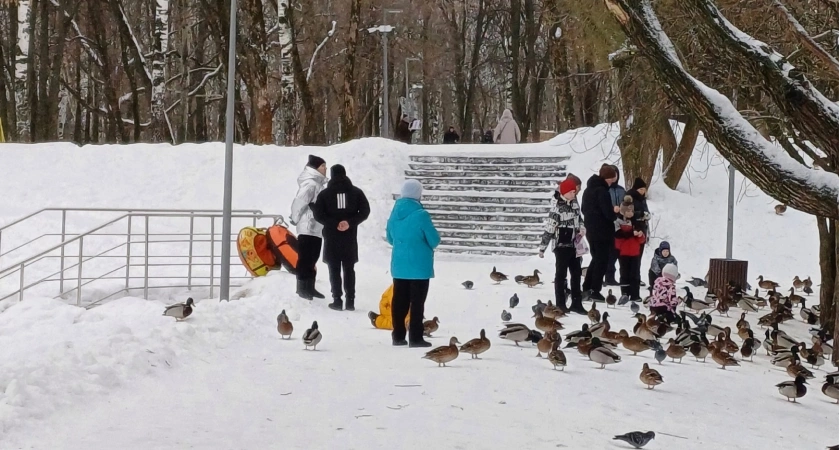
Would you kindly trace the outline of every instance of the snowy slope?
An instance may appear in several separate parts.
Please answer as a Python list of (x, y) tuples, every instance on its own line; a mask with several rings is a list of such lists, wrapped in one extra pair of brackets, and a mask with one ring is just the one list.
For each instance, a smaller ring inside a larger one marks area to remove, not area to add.
[[(652, 361), (651, 355), (632, 356), (620, 349), (624, 361), (603, 371), (571, 350), (566, 373), (556, 372), (528, 346), (518, 348), (496, 338), (501, 311), (515, 291), (523, 301), (513, 312), (514, 320), (532, 324), (529, 305), (553, 297), (551, 283), (531, 289), (510, 284), (492, 285), (487, 275), (494, 264), (511, 276), (540, 269), (550, 281), (554, 260), (440, 256), (427, 304), (427, 317), (440, 316), (441, 329), (432, 342), (441, 346), (453, 334), (465, 343), (485, 327), (494, 345), (480, 362), (461, 357), (444, 370), (420, 358), (422, 351), (391, 347), (389, 333), (372, 329), (364, 313), (375, 308), (388, 282), (388, 250), (381, 238), (394, 190), (398, 189), (407, 159), (406, 146), (371, 138), (329, 148), (244, 147), (236, 155), (234, 206), (286, 214), (297, 186), (293, 183), (309, 152), (346, 165), (351, 179), (368, 192), (374, 213), (362, 228), (357, 313), (329, 312), (324, 301), (306, 302), (293, 296), (293, 277), (281, 272), (249, 283), (230, 304), (200, 298), (193, 317), (181, 324), (160, 315), (166, 303), (126, 298), (86, 311), (45, 298), (12, 305), (0, 314), (0, 447), (33, 449), (150, 448), (394, 448), (622, 448), (609, 441), (613, 434), (650, 429), (661, 433), (647, 448), (817, 448), (837, 442), (837, 407), (820, 393), (820, 375), (799, 405), (788, 404), (772, 386), (790, 378), (764, 356), (727, 371), (688, 359), (658, 367), (666, 383), (650, 392), (637, 379), (642, 363)], [(0, 166), (17, 169), (0, 180), (0, 224), (42, 205), (215, 208), (221, 204), (222, 145), (94, 147), (0, 145)], [(703, 275), (709, 258), (724, 255), (727, 174), (717, 153), (700, 138), (693, 163), (678, 192), (669, 191), (655, 178), (649, 195), (656, 237), (670, 240), (684, 275)], [(752, 187), (736, 206), (735, 256), (750, 260), (751, 276), (762, 274), (786, 284), (795, 275), (810, 275), (818, 284), (814, 220), (796, 211), (775, 217), (772, 200)], [(615, 130), (604, 126), (567, 133), (548, 143), (502, 148), (491, 146), (414, 147), (412, 151), (435, 152), (572, 153), (569, 170), (585, 178), (605, 160), (616, 162)], [(300, 334), (316, 319), (325, 337), (318, 352), (303, 352)], [(294, 340), (279, 341), (274, 317), (285, 307), (295, 325)], [(619, 307), (610, 317), (614, 328), (632, 328), (629, 310)], [(806, 341), (807, 326), (799, 322), (782, 328)], [(568, 330), (580, 328), (582, 316), (562, 320)], [(459, 284), (467, 278), (476, 282), (476, 291), (464, 291)], [(77, 225), (90, 227), (102, 219), (92, 216)], [(719, 322), (734, 327), (736, 316)], [(329, 291), (323, 278), (318, 289)]]

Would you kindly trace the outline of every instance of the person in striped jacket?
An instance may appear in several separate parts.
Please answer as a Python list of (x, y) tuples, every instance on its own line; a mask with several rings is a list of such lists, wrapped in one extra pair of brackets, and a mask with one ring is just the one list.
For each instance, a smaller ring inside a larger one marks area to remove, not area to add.
[[(546, 222), (539, 249), (539, 255), (541, 259), (551, 243), (556, 260), (555, 267), (555, 304), (565, 312), (570, 311), (584, 315), (588, 312), (582, 307), (581, 280), (581, 260), (578, 256), (575, 245), (575, 239), (585, 233), (580, 212), (580, 207), (576, 199), (577, 185), (573, 179), (569, 178), (561, 182), (554, 196), (554, 200)], [(566, 292), (567, 272), (570, 278), (572, 302), (570, 307), (566, 307)]]

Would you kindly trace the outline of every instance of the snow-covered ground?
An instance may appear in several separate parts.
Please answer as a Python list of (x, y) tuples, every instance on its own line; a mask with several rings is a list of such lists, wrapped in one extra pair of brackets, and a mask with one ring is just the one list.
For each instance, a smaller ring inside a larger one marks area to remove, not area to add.
[[(633, 430), (656, 430), (659, 436), (646, 448), (818, 448), (838, 442), (838, 408), (820, 392), (822, 370), (798, 405), (785, 402), (773, 385), (790, 378), (764, 356), (725, 371), (687, 358), (682, 363), (657, 366), (666, 382), (651, 392), (637, 378), (643, 362), (655, 362), (650, 354), (634, 356), (621, 349), (622, 362), (602, 370), (570, 348), (566, 372), (556, 371), (529, 346), (518, 348), (495, 337), (510, 296), (516, 292), (523, 301), (513, 312), (513, 320), (533, 325), (529, 305), (553, 297), (551, 283), (531, 289), (509, 283), (494, 286), (487, 275), (493, 265), (512, 276), (539, 269), (551, 279), (553, 260), (438, 255), (425, 315), (440, 317), (441, 328), (432, 341), (441, 346), (453, 335), (464, 342), (486, 329), (494, 345), (481, 361), (461, 357), (444, 370), (421, 358), (421, 350), (390, 347), (390, 333), (373, 329), (366, 316), (388, 284), (388, 247), (380, 240), (394, 190), (398, 188), (410, 149), (397, 143), (366, 139), (328, 148), (244, 147), (236, 155), (234, 206), (286, 214), (296, 189), (295, 179), (309, 152), (346, 165), (351, 179), (368, 193), (374, 214), (360, 232), (362, 261), (357, 267), (359, 289), (356, 313), (328, 311), (325, 301), (306, 302), (295, 297), (292, 276), (279, 272), (247, 284), (232, 303), (200, 298), (193, 316), (181, 324), (160, 315), (167, 300), (124, 298), (87, 311), (52, 299), (31, 299), (0, 310), (0, 448), (50, 449), (313, 448), (621, 448), (609, 438)], [(0, 166), (16, 169), (0, 178), (0, 224), (43, 206), (217, 208), (221, 202), (222, 145), (94, 147), (0, 145)], [(709, 258), (723, 256), (725, 245), (727, 172), (715, 150), (702, 139), (678, 193), (666, 189), (656, 176), (650, 194), (655, 239), (670, 240), (683, 275), (703, 276)], [(750, 261), (750, 277), (766, 276), (787, 286), (794, 275), (818, 277), (816, 232), (813, 219), (795, 211), (776, 217), (773, 200), (738, 178), (739, 201), (736, 207), (735, 256)], [(485, 146), (412, 147), (410, 151), (572, 153), (569, 170), (585, 178), (605, 159), (616, 162), (615, 130), (600, 127), (563, 134), (548, 143), (505, 148)], [(299, 335), (316, 319), (325, 337), (317, 352), (304, 351)], [(280, 341), (274, 317), (285, 308), (296, 326), (292, 341)], [(631, 329), (634, 322), (626, 307), (610, 311), (612, 327)], [(800, 322), (782, 328), (805, 341), (808, 327)], [(585, 317), (563, 319), (567, 331), (579, 328)], [(81, 228), (97, 225), (101, 217), (78, 218)], [(470, 278), (477, 289), (466, 292), (459, 284)], [(736, 313), (719, 321), (734, 327)], [(330, 290), (322, 276), (318, 289)], [(757, 315), (749, 315), (755, 330)]]

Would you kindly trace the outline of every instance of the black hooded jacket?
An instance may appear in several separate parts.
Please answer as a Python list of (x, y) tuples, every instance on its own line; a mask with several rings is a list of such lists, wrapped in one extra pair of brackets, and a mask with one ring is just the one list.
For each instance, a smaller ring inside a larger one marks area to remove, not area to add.
[[(354, 186), (347, 175), (332, 178), (325, 189), (319, 194), (315, 203), (311, 206), (315, 220), (324, 225), (323, 233), (324, 241), (324, 262), (330, 262), (349, 261), (358, 263), (358, 250), (357, 233), (358, 225), (365, 221), (370, 215), (370, 208), (368, 200), (362, 190)], [(348, 221), (349, 229), (345, 231), (339, 231), (337, 227), (341, 221)]]
[(584, 217), (584, 222), (586, 230), (586, 237), (590, 240), (606, 241), (614, 239), (615, 227), (614, 222), (616, 218), (609, 192), (609, 186), (606, 181), (596, 174), (588, 180), (582, 196), (581, 211)]

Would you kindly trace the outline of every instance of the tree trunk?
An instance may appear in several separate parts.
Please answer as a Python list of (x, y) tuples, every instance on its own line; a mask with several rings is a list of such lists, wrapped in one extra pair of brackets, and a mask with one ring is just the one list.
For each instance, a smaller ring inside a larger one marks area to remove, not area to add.
[[(246, 89), (250, 98), (251, 114), (251, 134), (252, 142), (259, 144), (268, 144), (273, 143), (273, 111), (269, 89), (267, 67), (265, 23), (261, 0), (246, 0), (241, 3), (244, 18), (246, 22), (243, 27), (245, 31), (241, 48), (242, 57), (239, 64), (241, 68), (242, 78), (246, 85)], [(286, 7), (286, 14), (290, 14), (291, 8)], [(286, 20), (288, 16), (283, 16), (280, 20)]]
[(355, 73), (356, 54), (358, 45), (360, 17), (361, 0), (351, 0), (350, 5), (348, 30), (345, 45), (346, 50), (344, 64), (343, 97), (343, 103), (340, 121), (341, 125), (340, 141), (347, 141), (356, 137), (356, 116), (357, 106), (355, 102), (357, 80)]
[[(669, 141), (668, 146), (672, 145), (671, 141), (673, 141), (673, 152), (665, 152), (663, 159), (663, 180), (666, 185), (673, 190), (676, 190), (683, 174), (691, 159), (700, 130), (698, 121), (690, 116), (683, 130), (682, 136), (678, 145), (676, 145), (676, 141), (673, 131), (667, 118), (663, 119), (664, 128), (662, 131), (663, 141)], [(667, 153), (671, 153), (670, 157)]]
[(838, 274), (838, 263), (837, 256), (838, 242), (836, 241), (837, 233), (837, 221), (818, 216), (816, 219), (819, 235), (820, 247), (819, 252), (821, 276), (821, 280), (819, 290), (819, 296), (821, 324), (824, 327), (829, 324), (833, 325), (835, 318), (838, 314), (836, 302), (836, 289)]

